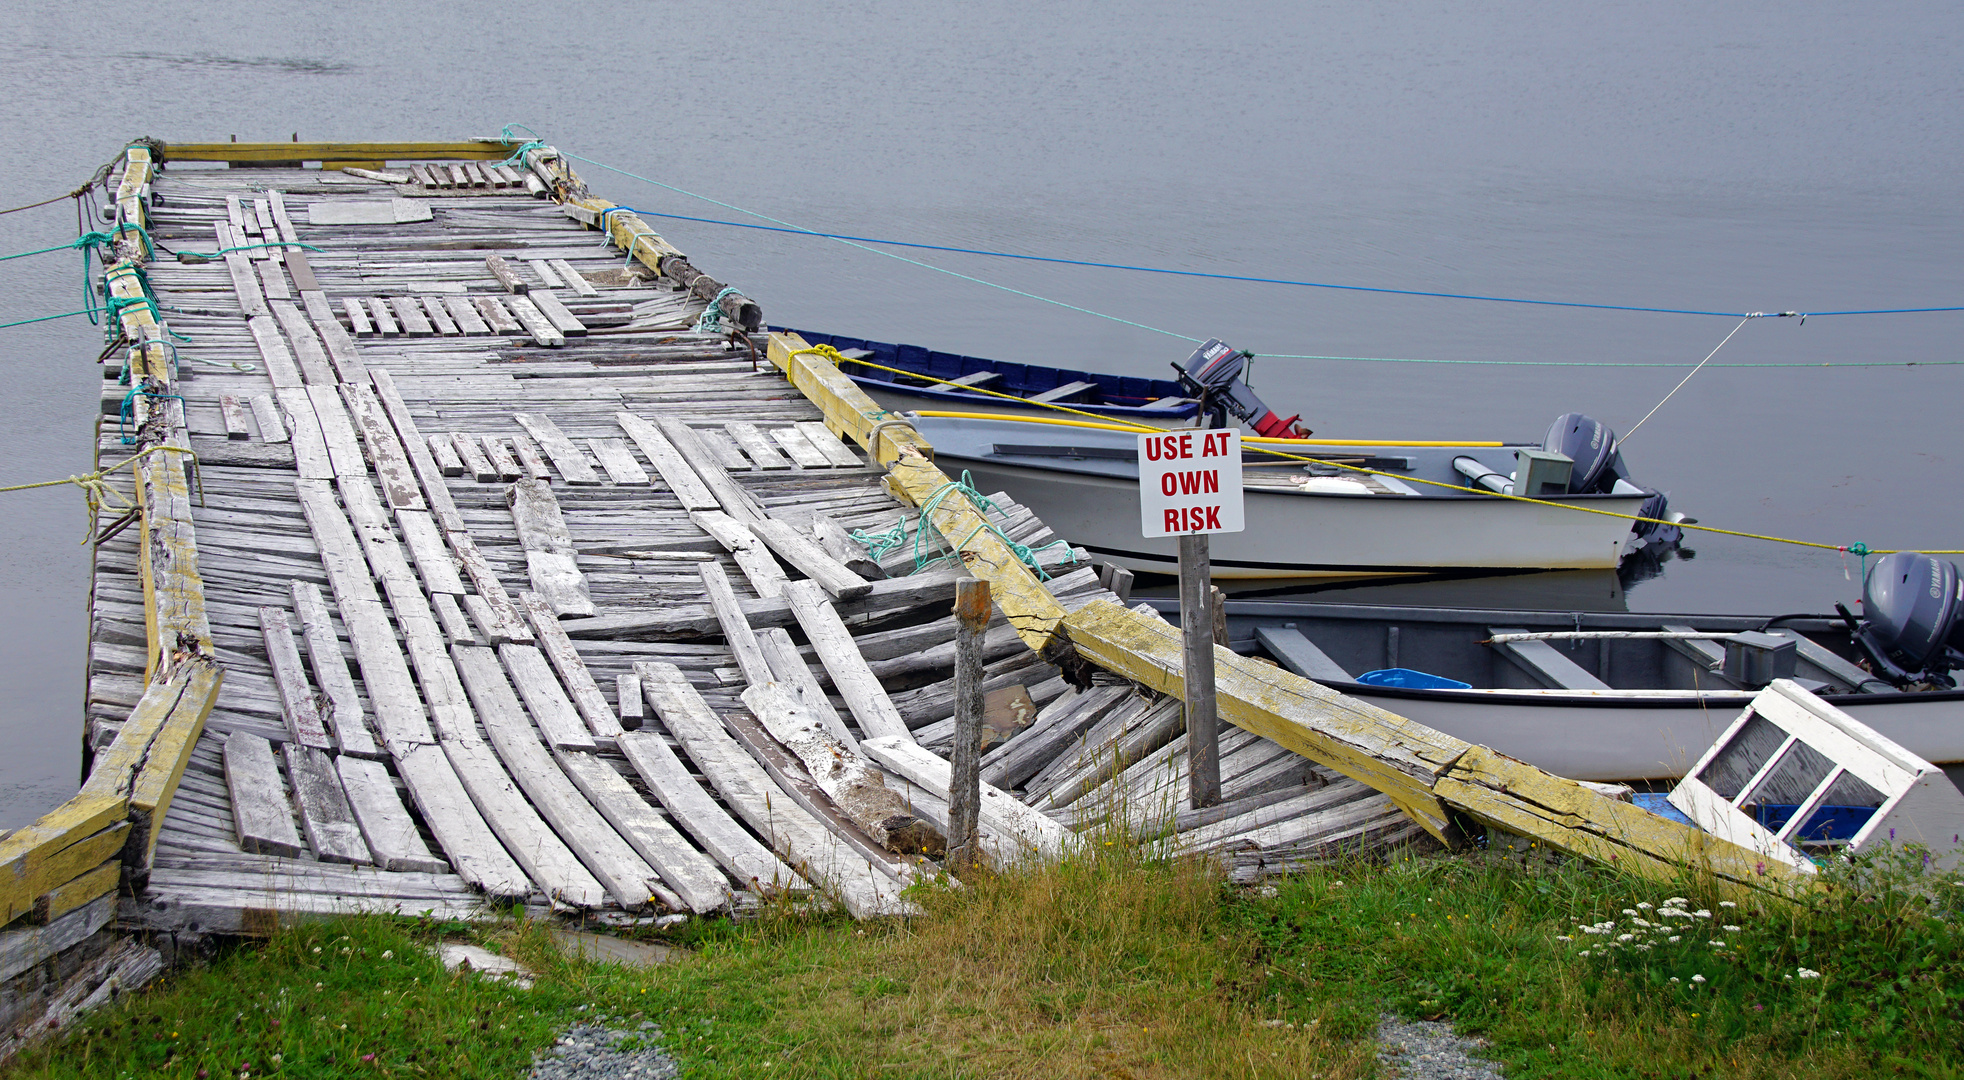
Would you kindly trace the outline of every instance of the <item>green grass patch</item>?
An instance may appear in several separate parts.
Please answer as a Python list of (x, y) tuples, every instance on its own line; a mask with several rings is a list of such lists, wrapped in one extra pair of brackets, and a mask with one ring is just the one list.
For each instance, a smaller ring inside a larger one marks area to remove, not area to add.
[[(1141, 861), (1120, 844), (1055, 867), (920, 891), (924, 917), (870, 925), (773, 905), (755, 922), (697, 921), (664, 940), (690, 948), (689, 958), (651, 970), (567, 960), (536, 924), (471, 929), (365, 918), (301, 927), (229, 951), (84, 1020), (59, 1042), (24, 1056), (11, 1071), (27, 1077), (518, 1077), (567, 1025), (602, 1017), (622, 1028), (653, 1020), (688, 1078), (745, 1077), (1364, 1077), (1377, 1073), (1372, 1031), (1381, 1012), (1448, 1020), (1489, 1040), (1511, 1076), (1614, 1077), (1960, 1076), (1964, 957), (1958, 877), (1927, 874), (1914, 858), (1882, 860), (1837, 873), (1833, 889), (1808, 904), (1723, 907), (1694, 888), (1658, 889), (1579, 864), (1492, 856), (1418, 858), (1334, 865), (1254, 891), (1229, 888), (1199, 865)], [(533, 989), (443, 971), (429, 950), (445, 934), (466, 933), (539, 973)]]

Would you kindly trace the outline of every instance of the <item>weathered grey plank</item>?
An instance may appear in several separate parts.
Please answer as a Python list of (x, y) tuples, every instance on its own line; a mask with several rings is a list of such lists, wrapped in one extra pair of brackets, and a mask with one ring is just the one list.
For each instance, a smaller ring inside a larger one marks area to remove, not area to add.
[(498, 655), (547, 743), (565, 749), (590, 752), (596, 749), (596, 743), (538, 647), (506, 644), (498, 647)]
[(649, 902), (651, 885), (658, 875), (579, 793), (540, 743), (537, 731), (526, 717), (497, 660), (487, 649), (460, 647), (453, 651), (459, 672), (499, 758), (541, 816), (551, 823), (559, 838), (594, 877), (605, 883), (608, 891), (623, 908), (638, 909)]
[(281, 749), (308, 844), (321, 862), (367, 865), (374, 861), (342, 788), (340, 778), (328, 756), (316, 749), (287, 742)]
[(686, 459), (653, 424), (631, 413), (619, 412), (616, 416), (617, 421), (653, 464), (667, 486), (688, 510), (714, 510), (720, 507), (718, 499), (697, 475)]
[(273, 679), (281, 700), (281, 710), (291, 739), (305, 746), (324, 749), (333, 745), (324, 725), (315, 693), (309, 685), (286, 612), (280, 608), (262, 605), (257, 611)]
[(541, 414), (514, 413), (513, 417), (536, 441), (550, 459), (562, 478), (570, 485), (597, 485), (600, 481), (592, 465), (581, 451), (550, 419)]
[(555, 670), (588, 728), (595, 735), (604, 739), (614, 738), (621, 733), (624, 724), (609, 705), (572, 642), (561, 627), (556, 616), (543, 598), (529, 592), (521, 594), (519, 600), (535, 632), (539, 648)]
[(380, 754), (364, 720), (364, 711), (325, 602), (317, 586), (311, 582), (295, 580), (289, 583), (295, 609), (307, 647), (310, 667), (325, 699), (324, 717), (331, 727), (336, 745), (342, 754), (373, 758)]
[(780, 558), (802, 572), (834, 599), (851, 600), (869, 594), (872, 585), (825, 552), (813, 539), (780, 520), (763, 518), (750, 523), (750, 531)]
[(396, 756), (397, 772), (456, 873), (494, 898), (523, 899), (533, 891), (532, 879), (507, 850), (476, 805), (443, 748), (427, 745), (410, 747)]
[(451, 869), (448, 864), (431, 853), (403, 804), (386, 769), (381, 763), (343, 756), (334, 762), (351, 811), (375, 864), (386, 871), (446, 873)]
[(786, 587), (786, 597), (796, 618), (866, 738), (893, 736), (912, 741), (905, 721), (857, 649), (849, 631), (817, 585), (810, 582), (794, 582)]
[(252, 853), (296, 857), (302, 849), (269, 741), (246, 732), (233, 732), (224, 742), (224, 768), (236, 832), (241, 849)]

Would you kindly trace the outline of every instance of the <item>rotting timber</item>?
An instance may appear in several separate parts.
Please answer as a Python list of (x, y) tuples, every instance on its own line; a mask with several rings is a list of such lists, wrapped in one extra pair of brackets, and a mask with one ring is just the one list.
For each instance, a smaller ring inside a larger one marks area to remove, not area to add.
[[(113, 928), (168, 935), (262, 932), (286, 920), (361, 909), (472, 918), (499, 903), (608, 915), (736, 910), (766, 890), (812, 890), (861, 918), (911, 909), (901, 891), (923, 871), (920, 836), (946, 824), (957, 579), (986, 578), (997, 606), (983, 683), (1003, 720), (981, 765), (980, 854), (999, 863), (1066, 851), (1082, 829), (1117, 818), (1159, 849), (1214, 853), (1243, 881), (1313, 859), (1431, 836), (1456, 844), (1474, 821), (1533, 836), (1559, 849), (1659, 876), (1689, 861), (1736, 885), (1778, 887), (1745, 851), (1219, 649), (1222, 804), (1187, 805), (1178, 634), (1149, 610), (1132, 610), (1007, 492), (980, 501), (952, 487), (919, 434), (866, 399), (820, 351), (785, 333), (757, 342), (758, 304), (703, 273), (631, 212), (592, 196), (551, 147), (498, 144), (147, 144), (126, 150), (116, 174), (118, 259), (104, 278), (117, 340), (105, 372), (100, 462), (134, 456), (135, 523), (103, 512), (91, 602), (86, 782), (70, 802), (0, 841), (14, 977), (65, 956), (68, 985), (127, 983), (162, 962), (155, 951), (111, 942)], [(845, 536), (857, 528), (905, 539), (871, 552)], [(849, 776), (813, 775), (819, 748)]]

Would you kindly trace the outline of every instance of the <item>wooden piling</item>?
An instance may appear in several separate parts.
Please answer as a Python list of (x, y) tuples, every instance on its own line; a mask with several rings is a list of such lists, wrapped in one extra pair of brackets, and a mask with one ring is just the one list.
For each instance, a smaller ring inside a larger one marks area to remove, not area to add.
[(956, 618), (955, 725), (949, 796), (948, 865), (959, 872), (979, 862), (980, 746), (983, 722), (983, 636), (991, 619), (992, 605), (988, 580), (964, 579), (957, 582), (954, 612)]

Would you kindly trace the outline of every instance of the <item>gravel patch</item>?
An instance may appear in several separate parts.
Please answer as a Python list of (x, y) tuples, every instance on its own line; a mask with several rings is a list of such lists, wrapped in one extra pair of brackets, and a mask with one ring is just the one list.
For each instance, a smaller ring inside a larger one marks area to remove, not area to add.
[(654, 1044), (663, 1036), (660, 1027), (644, 1020), (634, 1029), (611, 1028), (598, 1024), (577, 1024), (561, 1035), (552, 1050), (535, 1058), (530, 1080), (671, 1080), (679, 1074), (678, 1063)]
[(1386, 1014), (1382, 1018), (1377, 1034), (1380, 1043), (1379, 1060), (1392, 1075), (1412, 1080), (1503, 1080), (1498, 1063), (1471, 1056), (1471, 1052), (1486, 1047), (1485, 1041), (1456, 1035), (1449, 1023), (1430, 1021), (1403, 1021)]

